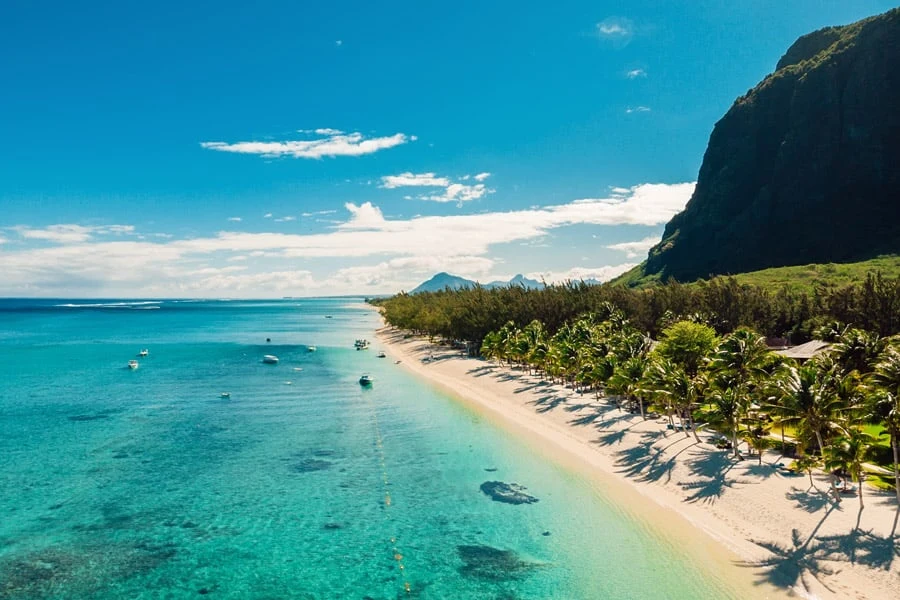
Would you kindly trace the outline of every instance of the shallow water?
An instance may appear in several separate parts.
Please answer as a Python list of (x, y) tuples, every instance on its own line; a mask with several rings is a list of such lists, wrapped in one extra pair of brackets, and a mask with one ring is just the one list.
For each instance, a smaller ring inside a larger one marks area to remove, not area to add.
[[(721, 598), (734, 596), (725, 585), (577, 476), (541, 458), (521, 441), (402, 371), (391, 359), (352, 349), (353, 339), (372, 336), (378, 318), (355, 299), (263, 302), (176, 302), (85, 307), (86, 301), (0, 301), (0, 598), (345, 598), (467, 598), (478, 599)], [(489, 480), (518, 484), (539, 502), (518, 505), (494, 501), (479, 488)], [(356, 382), (362, 372), (372, 373), (375, 385), (365, 390)], [(265, 353), (281, 358), (276, 367), (260, 362)], [(131, 358), (141, 361), (137, 371), (126, 368)], [(147, 358), (136, 357), (141, 347), (150, 349)]]

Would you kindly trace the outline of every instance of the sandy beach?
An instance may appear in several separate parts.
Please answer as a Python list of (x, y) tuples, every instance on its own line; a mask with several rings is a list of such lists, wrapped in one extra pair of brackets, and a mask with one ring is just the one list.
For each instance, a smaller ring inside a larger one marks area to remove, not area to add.
[(722, 579), (743, 581), (735, 585), (754, 598), (804, 597), (878, 600), (900, 598), (900, 549), (891, 533), (897, 512), (894, 495), (865, 488), (865, 509), (860, 513), (858, 499), (849, 495), (838, 506), (828, 497), (828, 476), (818, 472), (811, 487), (808, 477), (784, 474), (775, 463), (790, 463), (771, 451), (759, 466), (756, 455), (739, 462), (707, 442), (711, 434), (701, 431), (699, 445), (692, 435), (668, 430), (665, 424), (618, 409), (614, 403), (542, 381), (539, 377), (492, 362), (464, 357), (459, 351), (385, 327), (377, 334), (390, 358), (453, 395), (483, 415), (524, 436), (542, 453), (585, 474), (602, 490), (659, 532), (703, 558)]

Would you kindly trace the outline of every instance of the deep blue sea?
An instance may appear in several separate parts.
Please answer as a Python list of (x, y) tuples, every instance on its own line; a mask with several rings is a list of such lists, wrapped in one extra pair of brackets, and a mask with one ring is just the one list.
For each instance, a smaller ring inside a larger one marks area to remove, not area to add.
[[(731, 597), (729, 592), (682, 552), (597, 492), (594, 486), (533, 452), (526, 443), (403, 371), (391, 358), (377, 359), (378, 343), (367, 351), (354, 351), (355, 338), (373, 338), (378, 316), (356, 299), (265, 301), (170, 301), (0, 300), (0, 598), (103, 599), (107, 598), (354, 599), (687, 599)], [(495, 502), (479, 489), (486, 480), (522, 484), (539, 502), (520, 506)], [(372, 373), (374, 385), (366, 390), (357, 383), (362, 372)], [(277, 366), (262, 363), (265, 353), (279, 356)]]

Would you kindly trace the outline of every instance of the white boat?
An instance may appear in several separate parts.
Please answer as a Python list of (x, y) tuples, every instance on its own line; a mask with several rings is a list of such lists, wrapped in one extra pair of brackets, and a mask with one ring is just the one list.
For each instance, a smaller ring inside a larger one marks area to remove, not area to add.
[(140, 366), (139, 365), (138, 361), (134, 360), (129, 360), (128, 364), (128, 368), (133, 370), (138, 368)]
[(356, 350), (363, 350), (368, 349), (369, 345), (369, 344), (368, 340), (364, 339), (357, 339), (354, 343)]
[(309, 345), (311, 346), (307, 346), (307, 351), (310, 352), (315, 352), (317, 351), (317, 347), (314, 345)]
[(141, 351), (140, 349), (139, 356), (142, 357), (147, 357), (149, 354), (149, 350), (147, 349), (142, 349)]
[(371, 386), (373, 382), (371, 376), (367, 374), (363, 374), (360, 378), (359, 380), (359, 384), (364, 387)]
[(268, 364), (278, 364), (279, 360), (277, 356), (271, 355), (264, 355), (262, 362)]
[(231, 395), (230, 392), (224, 392), (220, 394), (220, 398), (230, 398)]
[(375, 356), (378, 358), (385, 358), (386, 356), (385, 352), (381, 351)]

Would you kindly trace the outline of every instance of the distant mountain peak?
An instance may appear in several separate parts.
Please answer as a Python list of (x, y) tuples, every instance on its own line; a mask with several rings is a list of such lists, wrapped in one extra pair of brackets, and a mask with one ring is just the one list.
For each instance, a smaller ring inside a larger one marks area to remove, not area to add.
[[(424, 292), (432, 292), (445, 290), (446, 288), (455, 289), (470, 288), (480, 284), (478, 282), (444, 272), (440, 272), (419, 285), (409, 293), (414, 294)], [(483, 285), (484, 288), (490, 289), (514, 286), (529, 289), (540, 289), (546, 286), (544, 283), (526, 277), (522, 274), (518, 274), (508, 281), (494, 281)]]

